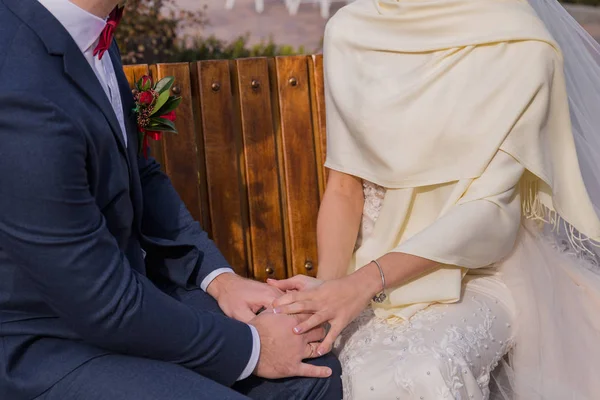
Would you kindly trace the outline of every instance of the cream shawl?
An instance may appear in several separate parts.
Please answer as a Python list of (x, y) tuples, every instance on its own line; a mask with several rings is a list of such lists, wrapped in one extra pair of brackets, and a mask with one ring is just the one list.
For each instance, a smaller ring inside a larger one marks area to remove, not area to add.
[[(327, 25), (324, 49), (328, 147), (326, 167), (365, 179), (391, 189), (415, 188), (480, 177), (499, 150), (511, 155), (529, 171), (521, 196), (526, 217), (557, 220), (556, 215), (589, 238), (600, 239), (600, 225), (582, 179), (573, 140), (560, 50), (526, 0), (358, 0), (339, 11)], [(410, 292), (398, 288), (391, 297), (403, 300), (400, 306), (413, 303), (411, 293), (420, 293), (420, 298), (433, 287), (424, 282), (444, 282), (445, 276), (457, 276), (452, 270), (441, 268), (422, 278), (424, 283), (411, 282)], [(394, 66), (408, 57), (431, 52), (443, 52), (444, 56), (409, 77), (393, 75)], [(518, 44), (525, 41), (539, 43), (538, 51), (520, 52)], [(460, 278), (447, 280), (451, 292), (460, 291)], [(436, 292), (426, 296), (435, 302)], [(494, 58), (488, 57), (492, 46)], [(398, 232), (387, 232), (392, 237)]]

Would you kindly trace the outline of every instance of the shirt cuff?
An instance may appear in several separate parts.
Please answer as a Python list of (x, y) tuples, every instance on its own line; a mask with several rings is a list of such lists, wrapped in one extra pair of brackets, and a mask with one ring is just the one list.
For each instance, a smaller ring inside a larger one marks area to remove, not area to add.
[(213, 280), (218, 276), (224, 273), (235, 273), (232, 268), (225, 267), (227, 268), (220, 268), (213, 271), (205, 277), (202, 281), (200, 286), (202, 290), (206, 292), (207, 287), (208, 287)]
[(251, 356), (249, 361), (246, 367), (242, 372), (237, 381), (243, 380), (249, 377), (256, 368), (259, 360), (260, 350), (261, 346), (260, 345), (260, 337), (255, 327), (251, 325), (248, 325), (251, 329), (253, 340), (253, 344)]

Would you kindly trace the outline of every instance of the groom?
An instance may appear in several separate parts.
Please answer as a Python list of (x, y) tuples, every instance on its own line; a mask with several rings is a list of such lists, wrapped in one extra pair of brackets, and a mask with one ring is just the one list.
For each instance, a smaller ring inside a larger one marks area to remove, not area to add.
[(104, 19), (120, 0), (0, 0), (0, 399), (120, 400), (333, 399), (341, 399), (340, 367), (336, 359), (329, 355), (302, 363), (316, 355), (314, 342), (323, 339), (322, 328), (301, 336), (292, 333), (298, 317), (255, 311), (268, 306), (281, 293), (267, 285), (238, 277), (190, 215), (155, 161), (139, 155), (133, 100), (114, 44), (105, 50), (99, 38), (105, 26)]

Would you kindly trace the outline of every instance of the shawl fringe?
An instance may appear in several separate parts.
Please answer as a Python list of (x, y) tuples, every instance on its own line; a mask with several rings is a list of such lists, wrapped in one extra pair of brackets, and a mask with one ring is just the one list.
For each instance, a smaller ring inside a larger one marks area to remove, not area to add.
[(551, 231), (565, 236), (571, 248), (577, 253), (586, 253), (589, 255), (596, 255), (592, 248), (600, 248), (600, 240), (589, 237), (581, 233), (571, 224), (560, 216), (554, 209), (543, 202), (540, 197), (540, 180), (529, 177), (525, 177), (520, 181), (522, 201), (522, 214), (524, 218), (537, 222), (541, 228), (545, 225), (550, 227)]

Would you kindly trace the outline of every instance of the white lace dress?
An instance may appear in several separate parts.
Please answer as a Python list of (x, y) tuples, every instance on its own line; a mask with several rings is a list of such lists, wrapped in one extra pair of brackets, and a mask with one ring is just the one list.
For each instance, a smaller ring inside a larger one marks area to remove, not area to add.
[[(434, 304), (418, 312), (407, 321), (400, 319), (384, 321), (376, 318), (370, 308), (348, 326), (338, 339), (335, 348), (343, 365), (344, 400), (386, 400), (481, 399), (489, 398), (490, 373), (512, 346), (514, 308), (511, 295), (498, 274), (488, 275), (466, 275), (462, 300), (453, 304)], [(360, 242), (371, 234), (382, 206), (385, 189), (370, 183), (364, 183), (365, 203)]]

